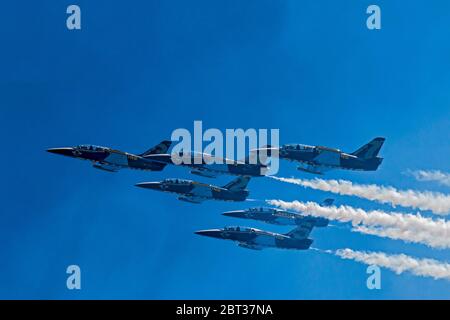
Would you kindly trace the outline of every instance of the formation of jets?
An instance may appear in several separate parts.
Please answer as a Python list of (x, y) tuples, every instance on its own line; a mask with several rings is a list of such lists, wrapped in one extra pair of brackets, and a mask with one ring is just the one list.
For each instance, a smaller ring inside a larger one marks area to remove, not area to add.
[[(165, 140), (143, 153), (139, 154), (129, 153), (102, 146), (86, 145), (47, 149), (48, 152), (79, 159), (91, 161), (94, 168), (111, 172), (115, 172), (125, 168), (152, 171), (162, 171), (168, 165), (180, 165), (189, 168), (191, 174), (209, 178), (214, 178), (220, 175), (233, 175), (238, 177), (223, 186), (212, 185), (191, 180), (174, 178), (153, 182), (146, 182), (136, 183), (137, 187), (163, 192), (173, 193), (177, 195), (179, 200), (197, 204), (207, 200), (216, 200), (236, 202), (246, 201), (249, 194), (247, 186), (251, 178), (264, 176), (268, 169), (266, 164), (252, 164), (245, 160), (237, 161), (225, 159), (222, 163), (214, 163), (210, 161), (210, 155), (193, 152), (177, 156), (188, 157), (191, 161), (176, 164), (169, 152), (172, 142)], [(224, 212), (224, 216), (242, 219), (253, 220), (276, 225), (296, 227), (284, 234), (246, 227), (227, 227), (220, 229), (201, 230), (194, 233), (199, 235), (237, 242), (240, 247), (256, 250), (260, 250), (264, 248), (278, 248), (304, 250), (309, 249), (313, 241), (309, 236), (314, 227), (326, 227), (329, 223), (328, 219), (272, 208), (260, 207)], [(264, 150), (269, 157), (276, 154), (279, 158), (300, 163), (298, 169), (305, 172), (316, 174), (321, 174), (332, 169), (371, 171), (376, 171), (384, 158), (377, 157), (385, 140), (379, 136), (352, 153), (345, 153), (338, 149), (319, 146), (311, 146), (300, 144), (289, 144), (278, 147), (267, 146), (251, 151), (254, 155)], [(333, 204), (333, 199), (327, 199), (322, 203), (325, 207)]]

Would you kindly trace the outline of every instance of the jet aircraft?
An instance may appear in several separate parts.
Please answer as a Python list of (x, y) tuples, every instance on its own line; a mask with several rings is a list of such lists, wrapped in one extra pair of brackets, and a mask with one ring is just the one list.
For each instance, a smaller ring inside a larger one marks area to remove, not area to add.
[[(260, 207), (261, 208), (251, 208), (243, 210), (230, 211), (223, 213), (224, 216), (247, 219), (256, 220), (271, 224), (278, 225), (311, 225), (311, 227), (325, 227), (329, 224), (329, 220), (325, 218), (308, 215), (286, 211), (281, 209)], [(323, 203), (324, 206), (329, 206), (333, 204), (334, 199), (326, 199)]]
[(200, 203), (206, 200), (239, 201), (245, 201), (250, 192), (246, 188), (249, 181), (250, 181), (250, 177), (246, 176), (241, 176), (222, 187), (184, 179), (166, 179), (160, 182), (144, 182), (136, 184), (136, 186), (153, 190), (179, 194), (178, 199), (184, 201), (194, 203)]
[(267, 155), (271, 155), (273, 151), (278, 150), (278, 158), (301, 163), (297, 170), (315, 174), (322, 174), (326, 171), (333, 169), (340, 169), (364, 171), (376, 171), (383, 160), (378, 154), (386, 138), (377, 137), (354, 152), (352, 153), (346, 153), (338, 149), (320, 146), (312, 146), (300, 144), (287, 144), (280, 147), (276, 147), (268, 146), (253, 150), (253, 152), (266, 151)]
[(258, 177), (265, 176), (268, 170), (267, 165), (258, 163), (253, 164), (248, 161), (248, 158), (239, 161), (227, 159), (221, 159), (205, 153), (191, 152), (183, 154), (152, 154), (145, 156), (146, 159), (165, 164), (174, 164), (173, 159), (174, 155), (181, 160), (179, 165), (191, 168), (190, 174), (193, 174), (209, 178), (214, 178), (220, 175), (232, 175)]
[(196, 234), (220, 239), (236, 241), (240, 247), (255, 250), (261, 250), (265, 248), (276, 248), (302, 250), (308, 249), (314, 240), (308, 238), (308, 237), (313, 227), (309, 224), (305, 224), (299, 226), (285, 234), (276, 233), (247, 227), (226, 227), (222, 229), (214, 229), (195, 231)]
[(84, 160), (88, 160), (93, 163), (93, 167), (110, 172), (116, 172), (123, 168), (138, 169), (152, 171), (161, 171), (166, 165), (165, 163), (157, 162), (146, 159), (146, 156), (154, 154), (166, 153), (171, 145), (171, 141), (162, 141), (162, 142), (143, 153), (138, 155), (133, 154), (113, 149), (106, 147), (90, 145), (81, 145), (73, 147), (53, 148), (47, 150), (48, 152), (61, 155)]

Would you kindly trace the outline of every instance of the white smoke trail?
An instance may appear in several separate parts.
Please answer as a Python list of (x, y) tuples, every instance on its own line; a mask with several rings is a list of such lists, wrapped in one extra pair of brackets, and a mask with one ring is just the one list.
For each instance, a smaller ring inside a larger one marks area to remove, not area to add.
[(352, 229), (353, 232), (358, 232), (363, 234), (376, 236), (388, 238), (396, 240), (402, 240), (406, 242), (411, 242), (424, 244), (434, 248), (438, 248), (442, 249), (449, 248), (449, 242), (444, 239), (435, 239), (435, 241), (431, 240), (431, 235), (424, 233), (414, 233), (414, 230), (404, 230), (399, 228), (369, 227), (362, 225), (360, 225), (353, 228)]
[(263, 202), (266, 200), (258, 199), (247, 198), (245, 201), (252, 202)]
[(419, 259), (403, 254), (391, 255), (381, 252), (372, 252), (356, 251), (347, 248), (337, 250), (334, 254), (344, 259), (348, 259), (363, 263), (367, 265), (377, 265), (392, 270), (397, 274), (401, 274), (404, 272), (409, 272), (417, 276), (427, 277), (431, 277), (434, 279), (443, 279), (450, 280), (450, 264), (431, 259)]
[(446, 173), (438, 170), (418, 170), (414, 171), (408, 170), (406, 173), (414, 177), (415, 179), (419, 181), (432, 182), (436, 182), (442, 185), (449, 186), (450, 186), (450, 173)]
[(398, 205), (406, 207), (418, 208), (422, 210), (430, 210), (434, 213), (442, 215), (447, 215), (450, 211), (450, 195), (434, 192), (427, 191), (421, 192), (413, 190), (398, 190), (392, 187), (386, 186), (355, 184), (350, 181), (342, 180), (331, 180), (317, 179), (307, 180), (291, 178), (283, 178), (272, 176), (270, 178), (285, 182), (299, 185), (310, 188), (334, 193), (342, 195), (348, 195), (355, 196), (382, 203), (388, 203), (394, 206)]
[(349, 206), (321, 206), (317, 203), (313, 202), (298, 202), (300, 201), (287, 202), (280, 200), (267, 200), (268, 203), (286, 210), (292, 210), (314, 216), (345, 222), (351, 222), (355, 231), (367, 234), (375, 235), (408, 242), (419, 243), (435, 248), (450, 248), (450, 222), (443, 219), (433, 219), (424, 217), (419, 214), (415, 215), (411, 214), (390, 213), (378, 210), (371, 211), (367, 211)]

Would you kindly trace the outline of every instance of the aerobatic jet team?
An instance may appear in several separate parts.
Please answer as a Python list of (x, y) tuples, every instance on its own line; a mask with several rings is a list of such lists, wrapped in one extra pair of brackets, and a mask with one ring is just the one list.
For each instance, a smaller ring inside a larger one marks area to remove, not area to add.
[[(166, 165), (179, 165), (189, 167), (191, 173), (200, 176), (211, 178), (221, 175), (234, 175), (238, 177), (224, 186), (213, 185), (185, 179), (167, 179), (157, 182), (147, 182), (137, 183), (136, 186), (147, 189), (178, 194), (179, 200), (195, 203), (200, 203), (205, 200), (240, 201), (245, 201), (249, 195), (247, 185), (252, 177), (264, 177), (268, 170), (268, 165), (260, 162), (252, 163), (247, 159), (240, 161), (226, 159), (220, 163), (211, 162), (212, 155), (203, 153), (191, 152), (187, 154), (177, 155), (195, 161), (173, 162), (173, 154), (168, 153), (173, 142), (165, 140), (142, 154), (133, 154), (106, 147), (90, 145), (81, 145), (74, 147), (52, 148), (48, 152), (93, 162), (93, 167), (110, 172), (116, 172), (121, 169), (126, 168), (154, 171), (162, 171)], [(223, 216), (261, 221), (266, 223), (296, 227), (290, 232), (283, 234), (246, 227), (227, 227), (220, 229), (201, 230), (194, 233), (199, 235), (235, 241), (242, 247), (255, 250), (260, 250), (267, 247), (290, 249), (305, 250), (311, 246), (313, 240), (308, 237), (314, 227), (325, 227), (329, 224), (327, 219), (273, 208), (260, 207), (236, 211), (224, 212)], [(337, 169), (365, 171), (376, 171), (383, 159), (377, 156), (385, 140), (379, 136), (352, 153), (347, 153), (340, 150), (321, 146), (312, 146), (300, 144), (290, 144), (279, 146), (266, 146), (250, 151), (299, 163), (298, 170), (315, 174), (322, 174), (328, 170)], [(326, 199), (323, 203), (324, 207), (332, 205), (334, 199)]]

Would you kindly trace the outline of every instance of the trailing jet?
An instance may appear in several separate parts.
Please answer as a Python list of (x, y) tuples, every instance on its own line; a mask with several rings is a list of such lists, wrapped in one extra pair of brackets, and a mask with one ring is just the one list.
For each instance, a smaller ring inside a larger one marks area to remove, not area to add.
[(89, 161), (93, 162), (93, 167), (110, 172), (116, 172), (123, 168), (138, 169), (152, 171), (161, 171), (167, 165), (163, 163), (148, 160), (144, 157), (154, 154), (165, 153), (170, 148), (172, 141), (162, 141), (162, 142), (143, 153), (138, 155), (133, 154), (116, 150), (106, 147), (90, 145), (80, 145), (75, 147), (53, 148), (47, 150), (48, 152)]
[(166, 179), (160, 182), (145, 182), (136, 184), (136, 186), (153, 190), (178, 194), (179, 195), (178, 199), (184, 201), (194, 203), (200, 203), (206, 200), (238, 201), (245, 201), (250, 192), (246, 188), (249, 181), (250, 181), (250, 177), (246, 176), (241, 176), (222, 187), (212, 185), (184, 179)]
[(165, 164), (175, 164), (172, 158), (175, 156), (182, 160), (178, 165), (188, 167), (192, 170), (189, 173), (209, 178), (214, 178), (220, 175), (233, 175), (258, 177), (265, 176), (268, 170), (268, 165), (256, 163), (255, 164), (249, 163), (248, 158), (239, 161), (227, 159), (222, 159), (208, 154), (195, 152), (189, 152), (191, 153), (179, 154), (153, 154), (145, 156), (146, 159)]
[[(324, 227), (328, 226), (329, 220), (325, 218), (308, 215), (301, 214), (273, 208), (266, 208), (263, 207), (259, 208), (251, 208), (244, 210), (230, 211), (223, 213), (224, 216), (247, 219), (256, 220), (271, 224), (278, 225), (311, 225), (311, 227)], [(324, 206), (329, 206), (333, 204), (334, 199), (326, 199), (323, 203)]]
[(237, 242), (240, 247), (255, 250), (260, 250), (269, 247), (287, 249), (306, 250), (312, 245), (313, 240), (308, 238), (308, 237), (313, 227), (309, 224), (305, 224), (297, 227), (291, 231), (285, 234), (276, 233), (247, 227), (226, 227), (222, 229), (215, 229), (195, 231), (196, 234), (220, 239), (231, 240)]
[(312, 146), (300, 144), (289, 144), (278, 147), (267, 146), (253, 151), (265, 151), (269, 156), (273, 151), (278, 150), (278, 158), (302, 163), (297, 169), (299, 170), (315, 174), (323, 174), (323, 172), (333, 169), (340, 169), (366, 171), (376, 171), (383, 159), (377, 156), (386, 138), (377, 137), (371, 141), (352, 153), (346, 153), (338, 149), (320, 146)]

